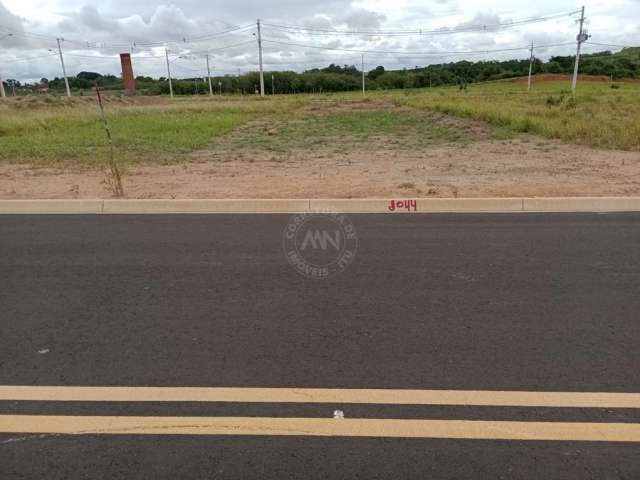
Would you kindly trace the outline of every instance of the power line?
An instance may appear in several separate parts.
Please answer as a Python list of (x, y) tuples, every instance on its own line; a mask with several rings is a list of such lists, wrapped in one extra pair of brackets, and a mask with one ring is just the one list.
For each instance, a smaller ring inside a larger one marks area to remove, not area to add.
[(201, 77), (203, 73), (203, 69), (193, 69), (195, 68), (185, 66), (181, 63), (177, 63), (177, 60), (179, 60), (179, 59), (175, 59), (173, 65), (180, 70), (186, 71), (199, 73)]
[[(436, 56), (484, 54), (526, 50), (529, 50), (530, 46), (515, 47), (499, 49), (479, 50), (453, 51), (437, 51), (423, 52), (401, 51), (368, 50), (364, 49), (351, 49), (338, 47), (322, 46), (279, 41), (263, 39), (264, 42), (283, 45), (334, 51), (342, 51), (356, 53), (394, 55), (412, 55), (416, 58), (422, 56)], [(558, 46), (566, 44), (553, 44), (536, 47), (539, 48), (547, 48), (551, 46)]]
[[(173, 44), (192, 43), (196, 43), (211, 40), (215, 38), (233, 33), (238, 33), (253, 27), (253, 24), (247, 24), (233, 27), (222, 31), (205, 33), (191, 37), (184, 37), (179, 40), (151, 41), (133, 41), (125, 43), (112, 43), (88, 41), (84, 41), (67, 38), (63, 36), (59, 38), (66, 43), (77, 45), (88, 49), (111, 48), (120, 48), (141, 47), (148, 48)], [(0, 25), (0, 30), (8, 32), (15, 36), (17, 36), (50, 42), (55, 41), (58, 37), (41, 34), (33, 32), (20, 31), (4, 26)]]
[[(346, 47), (313, 44), (314, 40), (310, 39), (311, 44), (295, 42), (294, 36), (335, 35), (375, 37), (380, 36), (443, 35), (479, 31), (494, 31), (532, 23), (537, 23), (572, 16), (582, 10), (572, 11), (491, 24), (470, 24), (427, 30), (420, 29), (388, 30), (344, 30), (325, 28), (304, 27), (300, 25), (277, 23), (260, 23), (270, 30), (290, 34), (292, 41), (285, 41), (262, 39), (269, 44), (337, 52), (344, 52), (348, 54), (365, 54), (370, 58), (385, 64), (399, 65), (422, 59), (425, 63), (444, 62), (446, 58), (465, 55), (471, 56), (513, 52), (529, 52), (531, 46), (527, 45), (481, 50), (424, 51), (390, 50), (382, 50), (359, 48), (353, 45), (377, 45), (376, 39), (362, 39), (362, 43), (352, 36), (351, 42), (345, 41)], [(254, 39), (207, 49), (190, 51), (188, 46), (175, 46), (170, 60), (168, 51), (162, 55), (153, 55), (154, 51), (147, 51), (151, 55), (144, 55), (144, 49), (162, 46), (204, 42), (228, 35), (241, 39), (247, 36), (242, 33), (255, 27), (254, 23), (243, 25), (233, 25), (221, 31), (205, 33), (164, 42), (156, 41), (148, 41), (124, 43), (98, 43), (59, 38), (61, 41), (82, 46), (77, 48), (69, 47), (69, 50), (80, 52), (85, 49), (104, 48), (131, 48), (132, 58), (137, 61), (164, 59), (176, 64), (176, 68), (198, 72), (202, 71), (187, 67), (182, 60), (176, 62), (180, 57), (180, 52), (185, 55), (209, 54), (256, 43)], [(325, 61), (289, 62), (285, 60), (265, 62), (269, 65), (326, 65), (331, 60), (334, 64), (353, 61), (335, 52), (332, 59)], [(0, 40), (6, 30), (11, 35), (23, 36), (41, 41), (53, 42), (54, 37), (32, 32), (18, 32), (0, 24)], [(117, 60), (120, 56), (107, 54), (108, 50), (103, 54), (64, 53), (66, 57), (107, 60)], [(232, 57), (248, 63), (254, 56), (243, 48), (240, 53), (222, 55), (220, 62), (224, 64), (233, 63)], [(0, 63), (26, 62), (57, 55), (54, 52), (47, 55), (0, 60)], [(535, 45), (534, 50), (571, 45), (575, 45), (574, 41), (562, 43)], [(591, 42), (584, 41), (583, 44), (616, 48), (631, 48), (633, 46)], [(584, 60), (599, 58), (611, 58), (610, 55), (586, 54)], [(329, 54), (307, 52), (309, 57), (329, 57)], [(140, 47), (139, 56), (133, 56), (133, 50)], [(280, 51), (290, 51), (299, 55), (300, 51), (284, 49)], [(425, 57), (432, 57), (428, 61)]]
[(133, 47), (148, 47), (180, 44), (183, 43), (197, 43), (214, 39), (215, 38), (233, 33), (238, 33), (254, 27), (251, 23), (246, 25), (240, 26), (230, 29), (224, 31), (206, 34), (190, 37), (186, 37), (181, 40), (173, 41), (140, 42), (133, 42)]
[[(93, 59), (99, 59), (116, 60), (120, 58), (119, 55), (87, 55), (72, 53), (66, 53), (63, 55), (70, 57)], [(253, 44), (253, 40), (239, 43), (210, 49), (197, 52), (189, 52), (188, 54), (193, 55), (201, 53), (205, 53), (214, 52), (249, 44), (249, 43)], [(56, 53), (51, 53), (47, 55), (32, 57), (26, 57), (9, 60), (0, 60), (0, 63), (11, 63), (21, 61), (28, 61), (41, 58), (45, 58), (51, 56), (56, 56)], [(131, 58), (135, 60), (156, 59), (164, 59), (165, 55), (153, 55), (135, 56), (135, 55)]]
[(204, 50), (190, 52), (187, 54), (204, 54), (217, 51), (220, 51), (250, 44), (254, 44), (254, 40), (249, 40), (247, 41), (241, 42), (239, 43), (212, 48)]
[(10, 60), (0, 60), (0, 63), (7, 64), (26, 61), (31, 61), (33, 60), (57, 56), (57, 54), (55, 53), (50, 53), (50, 54), (38, 56), (17, 58)]
[(591, 53), (583, 54), (581, 61), (588, 62), (589, 60), (598, 59), (609, 59), (613, 60), (622, 59), (636, 60), (640, 60), (640, 57), (631, 55), (629, 54), (625, 54), (621, 52), (606, 54), (600, 54), (603, 52), (595, 52)]
[[(501, 49), (480, 51), (468, 51), (448, 52), (434, 53), (433, 55), (429, 54), (428, 56), (432, 56), (436, 58), (441, 57), (445, 57), (459, 55), (467, 55), (473, 53), (481, 54), (490, 53), (494, 53), (518, 51), (529, 51), (532, 46), (527, 46)], [(560, 43), (539, 45), (534, 46), (534, 51), (548, 48), (575, 45), (575, 42), (564, 42)], [(422, 59), (425, 55), (418, 54), (414, 55), (409, 53), (401, 56), (403, 60)], [(387, 53), (379, 54), (371, 51), (368, 55), (369, 57), (378, 58), (384, 57)]]
[(115, 60), (119, 59), (119, 56), (115, 55), (111, 56), (101, 55), (87, 55), (68, 53), (64, 53), (65, 57), (85, 58), (90, 59)]
[[(271, 65), (327, 65), (327, 61), (318, 60), (318, 61), (297, 62), (293, 61), (292, 62), (284, 61), (273, 61), (265, 60), (264, 64)], [(360, 58), (354, 58), (343, 58), (328, 62), (334, 65), (337, 65), (336, 61), (344, 65), (350, 62), (354, 65), (360, 61)]]
[(624, 45), (620, 45), (603, 43), (599, 43), (587, 41), (586, 40), (585, 44), (600, 46), (606, 46), (618, 48), (638, 48), (638, 46)]
[[(455, 34), (460, 32), (489, 31), (504, 28), (509, 28), (520, 25), (542, 22), (573, 15), (578, 11), (572, 11), (548, 15), (492, 24), (484, 24), (466, 25), (455, 27), (445, 27), (434, 30), (417, 29), (413, 30), (383, 30), (375, 31), (369, 30), (355, 31), (306, 27), (298, 25), (269, 23), (263, 23), (263, 25), (286, 33), (312, 35), (319, 34), (336, 35), (381, 36), (444, 35)], [(66, 43), (77, 45), (88, 49), (109, 48), (126, 48), (137, 47), (148, 48), (179, 44), (204, 42), (222, 36), (240, 32), (253, 28), (253, 24), (233, 25), (225, 30), (214, 32), (209, 32), (179, 39), (159, 41), (132, 41), (124, 43), (110, 43), (71, 39), (63, 36), (57, 37), (34, 32), (20, 31), (10, 27), (0, 25), (0, 29), (15, 35), (42, 41), (52, 42), (59, 38)]]
[[(121, 57), (118, 55), (88, 55), (69, 53), (64, 53), (65, 56), (81, 58), (94, 59), (118, 60)], [(136, 60), (157, 59), (163, 59), (166, 57), (163, 55), (146, 55), (142, 56), (132, 56), (131, 58)]]
[(56, 37), (47, 36), (42, 34), (33, 33), (22, 31), (18, 31), (12, 28), (0, 25), (0, 30), (10, 33), (14, 36), (38, 38), (40, 39), (54, 41)]
[[(500, 49), (477, 51), (467, 51), (417, 52), (398, 51), (396, 52), (367, 50), (357, 50), (311, 45), (296, 44), (288, 42), (281, 42), (266, 40), (265, 41), (273, 43), (281, 43), (289, 45), (304, 47), (316, 48), (324, 50), (334, 50), (361, 53), (366, 53), (371, 57), (376, 58), (381, 56), (393, 54), (402, 56), (405, 60), (418, 59), (425, 56), (444, 57), (451, 55), (458, 55), (479, 54), (499, 52), (524, 51), (530, 47), (517, 47)], [(119, 55), (87, 55), (72, 53), (66, 53), (65, 56), (76, 58), (84, 58), (94, 60), (119, 60)], [(323, 60), (303, 62), (290, 62), (289, 61), (266, 61), (270, 65), (307, 65), (322, 66), (326, 64)], [(244, 45), (253, 44), (252, 40), (197, 52), (187, 52), (188, 56), (206, 52), (219, 51)], [(11, 63), (24, 61), (28, 61), (55, 56), (55, 52), (50, 54), (33, 57), (17, 58), (7, 61), (0, 61), (2, 63)], [(160, 56), (133, 56), (133, 60), (155, 60), (164, 58), (164, 55)], [(538, 49), (567, 45), (573, 45), (573, 42), (539, 45), (534, 48)], [(336, 62), (347, 62), (357, 63), (355, 60), (346, 58), (335, 59)], [(177, 55), (172, 61), (173, 62), (179, 58)], [(394, 61), (394, 64), (401, 65), (400, 63)]]
[(503, 28), (509, 28), (520, 25), (544, 22), (549, 20), (571, 16), (579, 12), (579, 10), (569, 12), (565, 12), (539, 17), (535, 17), (492, 24), (485, 24), (465, 25), (454, 27), (445, 27), (433, 30), (420, 29), (410, 30), (380, 30), (376, 31), (368, 30), (349, 30), (327, 29), (300, 26), (298, 25), (265, 23), (262, 24), (268, 27), (289, 33), (312, 34), (343, 35), (372, 36), (404, 36), (445, 35), (463, 32), (484, 31), (496, 30)]

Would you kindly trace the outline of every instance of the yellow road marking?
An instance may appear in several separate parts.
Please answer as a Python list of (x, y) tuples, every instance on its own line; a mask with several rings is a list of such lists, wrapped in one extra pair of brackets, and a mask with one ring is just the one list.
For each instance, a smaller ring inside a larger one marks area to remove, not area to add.
[(86, 434), (187, 435), (236, 435), (291, 436), (370, 437), (432, 438), (511, 440), (640, 442), (640, 424), (604, 423), (523, 422), (501, 421), (375, 419), (284, 418), (214, 417), (154, 417), (0, 415), (0, 433), (67, 434), (79, 435)]
[(640, 408), (640, 393), (551, 392), (501, 391), (358, 389), (273, 388), (145, 387), (95, 387), (51, 386), (0, 386), (0, 400), (33, 401), (175, 402), (234, 402), (257, 403), (319, 403), (342, 404), (451, 405), (544, 407), (611, 408)]

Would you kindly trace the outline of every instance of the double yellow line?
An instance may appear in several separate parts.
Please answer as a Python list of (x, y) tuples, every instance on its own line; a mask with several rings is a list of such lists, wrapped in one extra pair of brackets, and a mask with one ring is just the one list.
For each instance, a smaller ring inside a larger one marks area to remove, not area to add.
[[(84, 416), (18, 415), (0, 415), (0, 433), (76, 434), (134, 434), (322, 436), (433, 438), (522, 440), (640, 442), (640, 423), (540, 422), (400, 419), (232, 417)], [(250, 403), (312, 403), (333, 404), (446, 405), (572, 408), (613, 408), (640, 409), (640, 393), (485, 391), (361, 389), (255, 388), (106, 387), (18, 386), (0, 386), (0, 400), (22, 401), (93, 402), (227, 402)]]

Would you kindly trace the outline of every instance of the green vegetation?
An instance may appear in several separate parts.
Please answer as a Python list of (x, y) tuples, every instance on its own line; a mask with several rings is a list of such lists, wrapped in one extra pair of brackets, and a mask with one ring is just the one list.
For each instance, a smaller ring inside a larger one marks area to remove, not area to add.
[(400, 105), (423, 109), (428, 109), (458, 116), (477, 119), (519, 132), (529, 132), (552, 138), (599, 147), (640, 150), (640, 84), (634, 83), (617, 84), (615, 89), (605, 82), (582, 82), (575, 97), (567, 91), (568, 83), (549, 81), (535, 84), (532, 92), (526, 92), (526, 82), (501, 82), (473, 85), (462, 91), (456, 88), (426, 89), (393, 94), (395, 102)]
[[(290, 109), (307, 101), (302, 97), (290, 97), (279, 101), (259, 99), (211, 101), (207, 99), (183, 100), (146, 105), (122, 105), (112, 102), (105, 108), (114, 139), (118, 160), (125, 162), (145, 161), (171, 162), (183, 159), (185, 155), (195, 150), (204, 148), (215, 138), (225, 134), (255, 117), (257, 113), (272, 114)], [(56, 101), (53, 107), (28, 110), (24, 109), (3, 111), (0, 115), (0, 160), (12, 162), (28, 162), (36, 164), (67, 163), (93, 165), (104, 163), (108, 157), (108, 145), (96, 107), (91, 101), (68, 103), (61, 107)]]
[[(464, 88), (469, 84), (528, 75), (529, 59), (518, 60), (469, 62), (465, 61), (443, 64), (437, 64), (409, 69), (387, 71), (381, 65), (367, 73), (368, 90), (381, 90), (431, 87), (454, 85)], [(271, 79), (273, 74), (275, 92), (279, 94), (304, 93), (322, 93), (361, 90), (361, 73), (356, 66), (341, 66), (332, 64), (325, 68), (311, 70), (301, 73), (287, 71), (265, 72), (266, 87), (268, 92), (272, 91)], [(581, 74), (597, 75), (616, 80), (627, 78), (640, 78), (640, 47), (624, 49), (616, 53), (606, 51), (583, 55), (581, 59)], [(230, 75), (212, 78), (215, 93), (231, 94), (253, 94), (259, 86), (259, 77), (257, 71), (238, 76)], [(69, 79), (71, 88), (75, 94), (88, 91), (97, 84), (108, 90), (122, 91), (122, 80), (112, 75), (104, 75), (94, 72), (81, 72), (75, 77)], [(546, 62), (536, 59), (533, 65), (533, 73), (568, 74), (573, 73), (574, 56), (554, 56)], [(178, 95), (208, 94), (208, 87), (201, 77), (173, 81), (173, 92)], [(150, 95), (170, 94), (167, 78), (156, 79), (140, 76), (136, 78), (139, 93)], [(10, 92), (14, 83), (18, 94), (31, 92), (35, 88), (47, 87), (51, 91), (64, 92), (64, 79), (56, 78), (51, 80), (42, 79), (39, 85), (23, 85), (14, 80), (7, 80), (7, 88)]]
[[(205, 146), (212, 136), (224, 134), (240, 123), (251, 118), (247, 114), (231, 111), (166, 111), (159, 110), (146, 115), (143, 111), (120, 112), (109, 114), (115, 145), (120, 159), (134, 159), (140, 155), (153, 153), (167, 158)], [(23, 116), (11, 120), (9, 125), (1, 124), (0, 158), (15, 161), (25, 160), (34, 161), (40, 160), (61, 162), (70, 161), (92, 162), (105, 158), (107, 143), (96, 113), (84, 110)]]
[[(332, 153), (382, 148), (426, 150), (432, 145), (447, 143), (463, 144), (479, 140), (508, 138), (515, 132), (526, 132), (592, 146), (640, 151), (640, 83), (581, 82), (575, 96), (567, 92), (568, 82), (534, 80), (533, 91), (526, 92), (526, 82), (519, 80), (470, 85), (466, 88), (446, 87), (381, 92), (328, 94), (322, 95), (284, 95), (263, 99), (253, 96), (233, 96), (192, 98), (141, 97), (134, 99), (111, 96), (105, 98), (105, 110), (112, 131), (118, 161), (124, 163), (185, 161), (196, 150), (233, 152), (254, 150), (273, 153), (278, 159), (293, 149), (317, 148)], [(51, 96), (30, 96), (0, 102), (0, 161), (39, 165), (68, 164), (89, 166), (106, 165), (109, 149), (94, 99), (88, 97), (68, 99)], [(465, 117), (488, 122), (488, 126), (461, 121), (454, 117)]]
[(459, 122), (442, 120), (442, 115), (425, 112), (419, 110), (394, 108), (393, 104), (383, 105), (365, 105), (370, 108), (349, 109), (349, 102), (343, 105), (347, 108), (333, 110), (320, 102), (319, 111), (312, 113), (306, 110), (290, 115), (269, 118), (249, 124), (228, 137), (221, 137), (216, 147), (220, 147), (229, 152), (250, 150), (285, 154), (295, 149), (305, 149), (318, 148), (335, 153), (339, 153), (355, 149), (367, 149), (375, 145), (391, 143), (396, 150), (424, 148), (430, 145), (446, 143), (466, 143), (478, 139), (477, 135)]

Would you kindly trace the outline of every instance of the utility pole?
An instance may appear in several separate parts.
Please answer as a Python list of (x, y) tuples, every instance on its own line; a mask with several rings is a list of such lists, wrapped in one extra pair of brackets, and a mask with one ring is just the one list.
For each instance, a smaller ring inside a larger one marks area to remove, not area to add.
[(210, 96), (213, 96), (212, 84), (210, 67), (209, 60), (209, 54), (206, 54), (206, 60), (208, 79), (208, 83)]
[(532, 90), (531, 89), (532, 73), (532, 69), (534, 57), (534, 44), (532, 40), (530, 50), (530, 61), (528, 79), (528, 91)]
[(262, 44), (261, 33), (261, 28), (260, 21), (258, 18), (257, 23), (257, 34), (259, 53), (259, 59), (260, 81), (260, 95), (264, 97), (265, 93), (264, 83), (263, 60)]
[(364, 96), (366, 90), (365, 85), (365, 71), (364, 54), (362, 54), (362, 92)]
[(271, 75), (272, 85), (272, 96), (276, 95), (275, 94), (275, 87), (274, 74)]
[(65, 66), (64, 61), (63, 55), (61, 47), (61, 40), (62, 39), (58, 38), (56, 39), (58, 48), (59, 56), (61, 63), (63, 74), (66, 89), (66, 93), (67, 97), (71, 97), (71, 94)]
[[(5, 98), (6, 96), (2, 77), (0, 74), (0, 98)], [(3, 40), (9, 37), (13, 36), (13, 33), (8, 33), (1, 37), (0, 36), (0, 40)]]
[(586, 7), (582, 6), (581, 11), (581, 16), (579, 22), (580, 27), (579, 29), (579, 33), (577, 37), (577, 49), (575, 61), (574, 66), (574, 71), (572, 81), (572, 92), (576, 93), (575, 92), (577, 84), (577, 79), (578, 75), (580, 54), (581, 48), (581, 44), (586, 41), (590, 37), (584, 31), (584, 22), (585, 18), (584, 15)]
[(170, 93), (170, 97), (173, 98), (172, 78), (171, 77), (170, 65), (168, 53), (168, 49), (166, 48), (165, 47), (165, 52), (167, 69), (169, 84)]

